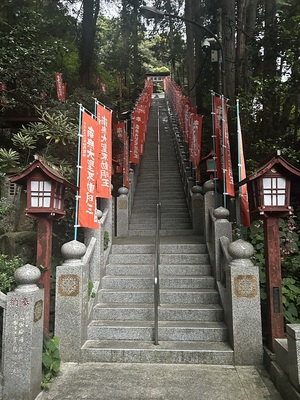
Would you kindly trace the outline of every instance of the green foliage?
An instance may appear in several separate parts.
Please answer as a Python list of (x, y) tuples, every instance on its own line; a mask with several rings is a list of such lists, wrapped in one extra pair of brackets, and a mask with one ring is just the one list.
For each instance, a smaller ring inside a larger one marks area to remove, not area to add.
[(16, 286), (16, 283), (14, 277), (14, 273), (16, 269), (22, 266), (23, 262), (21, 258), (17, 256), (13, 257), (14, 258), (9, 259), (7, 255), (3, 254), (0, 253), (0, 291), (4, 293), (8, 293), (8, 292), (13, 290)]
[(1, 71), (1, 80), (7, 84), (3, 105), (6, 111), (32, 111), (35, 105), (51, 103), (52, 93), (55, 97), (55, 86), (54, 75), (57, 70), (64, 71), (64, 55), (69, 52), (74, 37), (69, 38), (72, 22), (72, 18), (66, 14), (67, 10), (57, 4), (59, 2), (48, 3), (32, 1), (14, 2), (3, 0), (0, 6), (1, 21), (0, 26), (0, 47)]
[(95, 292), (93, 290), (94, 286), (92, 281), (89, 281), (88, 284), (88, 297), (95, 298)]
[[(281, 254), (282, 284), (282, 299), (284, 307), (284, 316), (287, 323), (300, 323), (300, 269), (299, 236), (296, 231), (297, 230), (294, 218), (290, 217), (286, 219), (279, 219), (279, 230)], [(263, 301), (267, 299), (266, 290), (266, 275), (265, 268), (264, 245), (264, 237), (263, 222), (258, 220), (259, 221), (253, 221), (249, 229), (249, 239), (256, 251), (252, 261), (259, 267), (261, 291), (261, 298)]]
[(0, 221), (8, 214), (14, 209), (14, 207), (12, 203), (7, 200), (9, 199), (5, 198), (1, 198), (0, 201)]
[(6, 170), (13, 169), (19, 165), (19, 160), (20, 158), (18, 152), (14, 150), (10, 149), (0, 148), (0, 169)]
[(58, 348), (59, 342), (58, 338), (55, 335), (52, 339), (46, 338), (43, 343), (42, 365), (43, 375), (43, 379), (41, 384), (42, 388), (47, 389), (49, 388), (51, 380), (53, 377), (57, 376), (60, 370), (61, 362), (61, 358), (60, 353)]
[(23, 126), (18, 133), (12, 134), (11, 140), (16, 150), (0, 148), (0, 171), (7, 171), (7, 169), (15, 168), (21, 164), (24, 168), (30, 162), (33, 155), (38, 153), (54, 165), (59, 166), (59, 172), (67, 179), (74, 179), (75, 170), (74, 168), (77, 151), (77, 134), (78, 128), (73, 119), (68, 116), (66, 111), (62, 111), (50, 112), (46, 110), (38, 109), (40, 116), (40, 122), (34, 123), (30, 123), (27, 127)]
[(284, 315), (286, 320), (290, 323), (299, 323), (300, 321), (299, 315), (300, 305), (300, 285), (299, 281), (297, 282), (294, 278), (288, 277), (290, 278), (283, 278), (282, 283), (282, 298), (284, 306)]
[(104, 231), (104, 251), (107, 249), (110, 241), (109, 237), (109, 233), (106, 231)]

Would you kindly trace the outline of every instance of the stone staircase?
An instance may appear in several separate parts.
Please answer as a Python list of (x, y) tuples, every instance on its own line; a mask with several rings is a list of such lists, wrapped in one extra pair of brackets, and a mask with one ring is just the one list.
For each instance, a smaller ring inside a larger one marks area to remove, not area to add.
[[(174, 363), (233, 364), (233, 351), (227, 342), (228, 336), (227, 328), (223, 321), (223, 311), (219, 304), (219, 295), (215, 286), (215, 281), (211, 274), (211, 269), (204, 239), (193, 235), (192, 227), (185, 199), (163, 100), (153, 100), (144, 157), (141, 165), (130, 224), (130, 233), (128, 237), (114, 239), (101, 289), (98, 293), (97, 303), (93, 311), (93, 318), (88, 327), (87, 340), (82, 349), (82, 362)], [(162, 217), (159, 272), (160, 274), (159, 345), (154, 345), (154, 298), (153, 279), (155, 244), (156, 204), (158, 199), (157, 178), (158, 180), (156, 137), (158, 126), (156, 117), (159, 106), (162, 158), (161, 175), (162, 189), (161, 193)]]

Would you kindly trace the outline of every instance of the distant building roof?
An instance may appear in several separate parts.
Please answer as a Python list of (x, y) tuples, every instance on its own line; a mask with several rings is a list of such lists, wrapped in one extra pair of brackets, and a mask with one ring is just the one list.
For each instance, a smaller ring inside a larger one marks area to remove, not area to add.
[(168, 76), (170, 75), (170, 71), (147, 71), (145, 75), (148, 76)]

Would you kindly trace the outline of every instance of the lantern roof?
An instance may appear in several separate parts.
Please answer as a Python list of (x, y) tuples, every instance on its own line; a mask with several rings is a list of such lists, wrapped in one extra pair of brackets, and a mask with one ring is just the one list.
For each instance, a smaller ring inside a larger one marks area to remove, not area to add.
[(292, 165), (282, 157), (279, 150), (277, 150), (276, 154), (270, 157), (262, 163), (258, 170), (257, 170), (252, 174), (245, 178), (245, 179), (238, 183), (238, 186), (241, 186), (253, 180), (255, 180), (266, 173), (274, 167), (274, 166), (284, 173), (289, 175), (292, 177), (300, 177), (300, 170)]
[(22, 185), (22, 186), (26, 186), (26, 182), (28, 178), (33, 172), (37, 170), (41, 171), (52, 180), (57, 182), (75, 191), (77, 190), (77, 186), (68, 181), (62, 176), (54, 165), (47, 161), (42, 157), (38, 155), (34, 155), (34, 161), (31, 163), (20, 172), (9, 179), (11, 182)]
[(211, 153), (208, 153), (205, 157), (201, 158), (200, 164), (205, 162), (206, 160), (213, 159), (215, 157), (215, 153), (212, 149), (210, 152)]

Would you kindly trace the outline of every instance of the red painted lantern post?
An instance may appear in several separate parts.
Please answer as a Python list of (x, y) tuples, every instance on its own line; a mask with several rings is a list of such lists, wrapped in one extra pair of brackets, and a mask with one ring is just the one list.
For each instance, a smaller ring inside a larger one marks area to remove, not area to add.
[(247, 183), (249, 199), (249, 204), (250, 212), (254, 219), (263, 218), (264, 224), (264, 234), (266, 281), (268, 311), (267, 346), (273, 353), (275, 349), (275, 338), (284, 338), (284, 320), (282, 294), (281, 257), (280, 242), (278, 222), (279, 218), (285, 217), (291, 213), (292, 209), (290, 205), (290, 194), (291, 180), (300, 177), (300, 170), (294, 167), (281, 157), (279, 150), (277, 154), (264, 163), (257, 171), (239, 183), (240, 186)]
[(76, 187), (63, 178), (54, 167), (40, 157), (36, 156), (33, 162), (16, 176), (10, 178), (10, 181), (26, 187), (27, 193), (27, 201), (26, 216), (37, 220), (37, 244), (36, 265), (43, 268), (42, 276), (40, 281), (44, 287), (44, 329), (49, 332), (50, 310), (51, 259), (52, 257), (52, 230), (53, 220), (57, 220), (63, 218), (65, 214), (64, 209), (64, 194), (66, 186), (76, 191)]
[(268, 303), (268, 347), (273, 353), (275, 350), (275, 338), (284, 338), (284, 320), (283, 313), (282, 292), (281, 281), (282, 283), (281, 264), (280, 239), (279, 235), (278, 216), (266, 215), (264, 217), (264, 230), (266, 277), (266, 287)]

